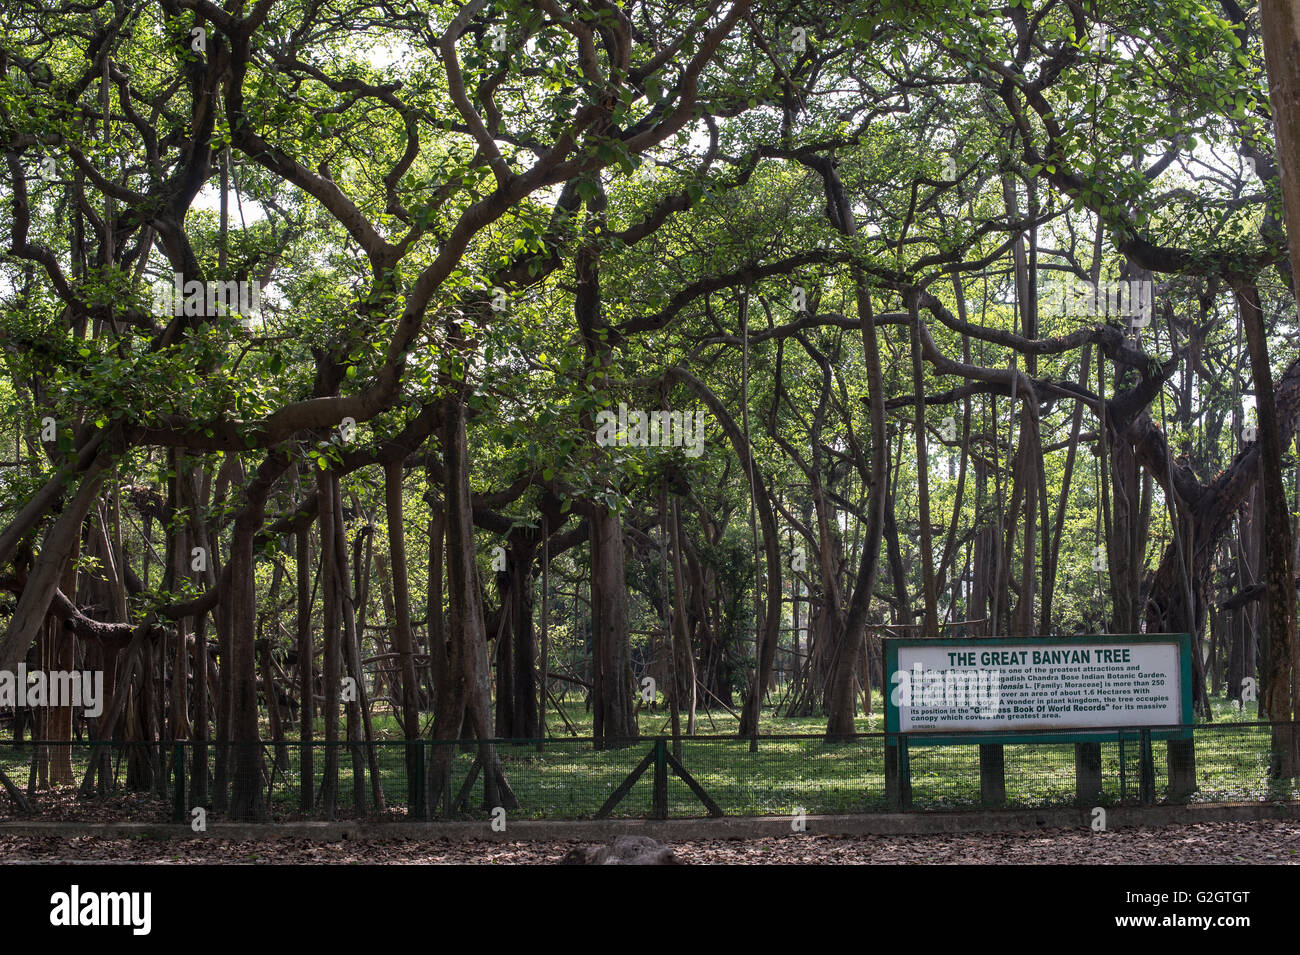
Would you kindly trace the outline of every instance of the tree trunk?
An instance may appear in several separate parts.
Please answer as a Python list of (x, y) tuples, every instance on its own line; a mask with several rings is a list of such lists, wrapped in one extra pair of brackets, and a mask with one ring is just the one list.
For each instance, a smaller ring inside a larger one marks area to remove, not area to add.
[(1257, 289), (1252, 285), (1235, 287), (1243, 318), (1249, 352), (1258, 419), (1257, 435), (1260, 447), (1260, 484), (1263, 512), (1264, 539), (1262, 577), (1265, 588), (1263, 604), (1265, 623), (1262, 632), (1266, 655), (1261, 692), (1262, 709), (1275, 726), (1270, 770), (1276, 779), (1300, 775), (1300, 756), (1297, 735), (1287, 721), (1295, 720), (1294, 657), (1296, 646), (1296, 601), (1292, 559), (1290, 509), (1282, 474), (1282, 450), (1262, 310)]
[[(443, 432), (443, 449), (446, 485), (447, 519), (446, 538), (450, 660), (461, 668), (452, 672), (463, 688), (464, 699), (478, 743), (477, 751), (484, 787), (483, 808), (517, 808), (517, 802), (510, 788), (492, 738), (491, 674), (477, 572), (477, 557), (474, 543), (468, 457), (466, 445), (464, 400), (457, 395), (450, 399)], [(444, 715), (441, 730), (435, 722), (435, 736), (446, 739), (452, 723), (459, 724), (460, 706), (456, 713)], [(437, 756), (445, 763), (451, 756), (451, 746), (442, 746)]]
[[(1300, 279), (1300, 4), (1294, 0), (1261, 0), (1261, 32), (1269, 81), (1273, 123), (1276, 137), (1293, 283)], [(1277, 680), (1286, 668), (1291, 674), (1290, 719), (1300, 723), (1300, 640), (1295, 631), (1295, 588), (1290, 582), (1292, 555), (1289, 551), (1285, 560), (1286, 580), (1276, 579), (1282, 569), (1271, 565), (1268, 569), (1270, 595), (1265, 606), (1284, 616), (1288, 627), (1285, 642), (1280, 631), (1283, 622), (1271, 619), (1270, 633), (1278, 636), (1278, 642), (1270, 644), (1270, 665)], [(1274, 768), (1280, 776), (1300, 775), (1300, 731), (1293, 725), (1289, 747), (1275, 738)], [(1280, 470), (1267, 476), (1266, 512), (1286, 515), (1285, 498), (1277, 496), (1282, 483)], [(1257, 351), (1264, 374), (1268, 374), (1266, 346), (1262, 328), (1257, 329), (1257, 342), (1250, 341), (1252, 372), (1256, 376), (1257, 407), (1259, 411), (1259, 372), (1255, 371)], [(1281, 455), (1275, 435), (1270, 434), (1267, 440), (1260, 438), (1266, 472)], [(1280, 718), (1286, 708), (1280, 699), (1270, 699), (1270, 718)], [(1289, 652), (1288, 665), (1284, 667), (1275, 656)], [(1259, 426), (1261, 433), (1270, 427), (1260, 413)], [(1273, 414), (1269, 381), (1269, 415)], [(1255, 315), (1262, 327), (1262, 316)]]
[(100, 486), (106, 474), (108, 456), (103, 454), (89, 467), (74, 497), (46, 532), (41, 547), (0, 645), (0, 671), (16, 672), (45, 622), (49, 606), (80, 535), (82, 522), (98, 498)]
[[(420, 734), (417, 679), (414, 657), (414, 641), (411, 622), (409, 586), (403, 514), (403, 466), (399, 459), (385, 465), (385, 499), (395, 619), (393, 623), (393, 641), (399, 657), (401, 678), (401, 693), (400, 697), (403, 734), (406, 740), (419, 740)], [(408, 804), (415, 813), (416, 776), (418, 755), (418, 745), (405, 748), (408, 786)]]
[(229, 668), (232, 683), (231, 738), (234, 745), (234, 773), (230, 804), (230, 816), (236, 820), (261, 821), (266, 818), (266, 795), (263, 788), (264, 768), (259, 735), (255, 662), (255, 624), (256, 602), (254, 547), (254, 536), (261, 523), (260, 507), (255, 515), (245, 511), (236, 521), (230, 552), (231, 572), (230, 576), (232, 655)]
[(603, 503), (593, 503), (591, 522), (591, 587), (593, 662), (592, 694), (594, 735), (600, 748), (636, 737), (638, 733), (633, 703), (632, 680), (629, 657), (628, 612), (621, 519)]
[(682, 563), (679, 498), (673, 495), (670, 506), (668, 536), (672, 550), (671, 557), (673, 581), (672, 600), (672, 643), (674, 663), (674, 694), (687, 718), (687, 735), (695, 734), (696, 707), (696, 677), (694, 655), (690, 640), (684, 598), (684, 575)]
[(295, 529), (296, 610), (297, 665), (299, 682), (300, 712), (299, 754), (300, 762), (300, 810), (305, 813), (310, 812), (314, 804), (314, 751), (313, 747), (315, 704), (314, 644), (311, 625), (310, 548), (310, 525), (304, 520)]
[(323, 612), (324, 672), (324, 768), (320, 791), (321, 814), (326, 820), (333, 819), (337, 810), (339, 754), (338, 750), (339, 726), (339, 705), (341, 692), (340, 607), (338, 581), (333, 551), (335, 513), (334, 497), (337, 492), (337, 481), (332, 471), (320, 470), (317, 474), (319, 501), (318, 509), (321, 589)]

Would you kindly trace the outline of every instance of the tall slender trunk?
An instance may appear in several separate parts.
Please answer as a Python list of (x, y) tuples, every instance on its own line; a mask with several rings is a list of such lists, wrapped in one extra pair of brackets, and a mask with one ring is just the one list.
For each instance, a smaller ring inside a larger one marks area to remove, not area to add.
[(696, 675), (693, 649), (691, 645), (684, 600), (685, 577), (682, 564), (682, 542), (680, 524), (680, 499), (673, 495), (670, 505), (668, 536), (672, 550), (671, 555), (673, 581), (672, 598), (672, 632), (674, 663), (674, 693), (687, 717), (687, 735), (695, 734), (696, 708)]
[(871, 436), (870, 477), (866, 533), (842, 639), (835, 649), (828, 683), (826, 739), (844, 738), (855, 733), (856, 691), (856, 668), (866, 632), (867, 617), (878, 568), (878, 559), (885, 521), (885, 507), (888, 491), (888, 453), (885, 429), (885, 402), (880, 350), (868, 288), (861, 272), (855, 269), (853, 276), (859, 317), (863, 334)]
[[(1290, 255), (1292, 292), (1300, 278), (1300, 160), (1300, 52), (1300, 5), (1293, 0), (1261, 0), (1261, 29), (1279, 157), (1285, 157), (1280, 172)], [(1291, 676), (1291, 719), (1300, 723), (1300, 640), (1295, 631), (1295, 591), (1290, 582), (1292, 555), (1289, 551), (1283, 567), (1269, 567), (1270, 590), (1280, 586), (1286, 594), (1273, 592), (1269, 605), (1284, 619), (1271, 621), (1278, 635), (1277, 652), (1288, 653)], [(1293, 728), (1289, 757), (1274, 761), (1279, 775), (1300, 774), (1300, 729)], [(1280, 470), (1268, 476), (1269, 513), (1285, 514), (1284, 497), (1278, 496), (1281, 483)], [(1267, 374), (1267, 351), (1261, 327), (1251, 349), (1252, 372), (1258, 381), (1256, 353), (1261, 357), (1258, 366)], [(1261, 443), (1266, 470), (1280, 454), (1275, 435), (1270, 435), (1267, 444)], [(1279, 717), (1285, 708), (1280, 700), (1271, 701)], [(1282, 672), (1281, 664), (1269, 658), (1276, 677)], [(1261, 434), (1269, 427), (1261, 414), (1259, 421)], [(1274, 416), (1269, 382), (1269, 416)], [(1285, 642), (1279, 629), (1288, 625)], [(1274, 751), (1287, 748), (1278, 741)], [(1285, 568), (1286, 582), (1278, 579)]]
[(593, 658), (592, 690), (594, 735), (599, 747), (638, 736), (634, 705), (629, 655), (627, 589), (625, 576), (621, 518), (602, 503), (594, 503), (591, 520), (591, 599)]
[(1262, 578), (1265, 585), (1263, 646), (1267, 648), (1261, 690), (1261, 707), (1275, 726), (1270, 770), (1276, 778), (1300, 776), (1300, 740), (1287, 721), (1296, 719), (1295, 707), (1296, 649), (1296, 602), (1291, 544), (1290, 509), (1282, 474), (1282, 450), (1261, 304), (1258, 291), (1252, 284), (1235, 287), (1244, 322), (1256, 398), (1260, 452), (1260, 480), (1264, 533)]
[[(463, 693), (464, 706), (446, 714), (440, 705), (441, 728), (435, 721), (435, 735), (445, 739), (452, 724), (459, 724), (460, 713), (467, 710), (478, 742), (477, 751), (484, 786), (483, 808), (517, 808), (517, 803), (492, 740), (491, 675), (477, 572), (465, 427), (465, 404), (461, 395), (450, 397), (443, 432), (443, 442), (447, 511), (447, 579), (449, 603), (449, 657)], [(440, 763), (439, 786), (444, 784), (452, 747), (443, 745), (434, 758)]]
[[(409, 585), (403, 514), (403, 466), (401, 460), (393, 460), (385, 466), (385, 499), (394, 608), (393, 641), (399, 657), (401, 681), (400, 703), (404, 739), (418, 741), (420, 734), (417, 679), (414, 656), (414, 641), (411, 622)], [(406, 747), (406, 759), (408, 786), (408, 806), (415, 806), (418, 745)]]
[(310, 525), (303, 520), (295, 527), (296, 612), (297, 664), (299, 683), (300, 717), (300, 793), (299, 802), (301, 811), (310, 813), (314, 802), (314, 752), (313, 745), (315, 706), (314, 644), (311, 626), (310, 549)]
[(234, 771), (230, 802), (230, 815), (237, 820), (261, 821), (266, 815), (266, 796), (263, 786), (264, 768), (259, 735), (255, 659), (255, 634), (256, 592), (254, 570), (254, 536), (261, 524), (260, 507), (255, 514), (243, 513), (236, 521), (231, 546), (230, 606), (232, 611), (230, 677), (232, 682), (231, 703), (231, 739), (234, 746)]
[(914, 390), (913, 422), (916, 458), (920, 554), (924, 615), (923, 636), (938, 638), (938, 616), (930, 505), (928, 446), (926, 428), (924, 376), (921, 353), (921, 314), (916, 298), (910, 295), (906, 303), (912, 325), (910, 343), (912, 382)]
[(333, 819), (337, 810), (339, 754), (338, 750), (339, 728), (339, 706), (341, 691), (340, 604), (339, 597), (340, 582), (337, 575), (333, 551), (335, 535), (335, 515), (334, 498), (337, 491), (337, 479), (330, 470), (319, 470), (317, 474), (319, 501), (318, 509), (324, 653), (324, 768), (320, 791), (321, 814), (326, 819)]

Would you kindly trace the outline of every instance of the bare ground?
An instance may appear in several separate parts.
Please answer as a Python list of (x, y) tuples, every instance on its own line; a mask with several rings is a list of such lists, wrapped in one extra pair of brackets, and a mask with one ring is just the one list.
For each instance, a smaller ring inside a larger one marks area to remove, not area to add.
[[(837, 836), (792, 833), (789, 837), (678, 842), (670, 846), (684, 862), (695, 864), (1040, 864), (1300, 864), (1300, 822), (1253, 822), (1249, 823), (1209, 823), (1153, 828), (1131, 828), (1108, 832), (1059, 829), (1028, 832), (909, 836)], [(295, 839), (259, 841), (114, 839), (0, 836), (0, 863), (90, 861), (151, 863), (462, 864), (550, 864), (558, 862), (571, 848), (593, 842), (458, 842), (447, 841), (371, 842), (352, 840), (329, 843)]]

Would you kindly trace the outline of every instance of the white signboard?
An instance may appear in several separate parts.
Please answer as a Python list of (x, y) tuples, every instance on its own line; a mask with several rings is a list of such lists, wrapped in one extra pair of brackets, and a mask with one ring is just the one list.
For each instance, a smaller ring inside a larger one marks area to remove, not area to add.
[(1181, 664), (1183, 647), (1177, 638), (1168, 642), (1150, 641), (1085, 643), (1038, 641), (1003, 643), (925, 641), (891, 648), (897, 654), (887, 689), (900, 732), (1019, 730), (1064, 730), (1177, 725), (1185, 722)]

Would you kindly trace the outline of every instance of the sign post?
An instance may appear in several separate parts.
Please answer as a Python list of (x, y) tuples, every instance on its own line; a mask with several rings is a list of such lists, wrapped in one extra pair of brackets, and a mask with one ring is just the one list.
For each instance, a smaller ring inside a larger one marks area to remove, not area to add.
[[(1101, 790), (1100, 742), (1116, 739), (1121, 731), (1139, 731), (1144, 739), (1169, 741), (1170, 797), (1183, 798), (1195, 787), (1192, 742), (1191, 640), (1189, 634), (1079, 635), (1058, 638), (884, 639), (887, 743), (891, 746), (981, 744), (982, 754), (1000, 744), (1051, 741), (1076, 743), (1076, 778), (1079, 799), (1094, 803)], [(981, 758), (981, 790), (985, 804), (1000, 804), (1003, 790), (1001, 760)], [(911, 780), (893, 779), (891, 790), (905, 793)], [(901, 772), (905, 760), (893, 759), (887, 766)]]

